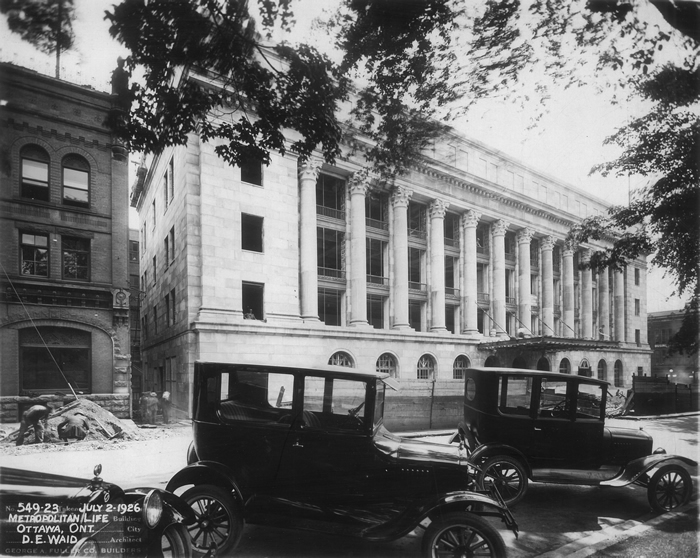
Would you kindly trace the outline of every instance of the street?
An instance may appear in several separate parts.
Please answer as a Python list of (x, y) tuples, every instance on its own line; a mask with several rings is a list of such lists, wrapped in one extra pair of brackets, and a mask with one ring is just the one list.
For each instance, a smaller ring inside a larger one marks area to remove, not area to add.
[[(505, 540), (511, 558), (542, 556), (648, 556), (697, 556), (697, 495), (698, 473), (692, 470), (696, 493), (687, 509), (663, 517), (650, 511), (645, 490), (641, 487), (607, 488), (532, 483), (525, 499), (512, 510), (521, 530), (518, 540), (500, 524), (496, 524)], [(96, 463), (103, 465), (102, 477), (123, 487), (142, 486), (164, 487), (170, 477), (186, 463), (186, 452), (191, 436), (189, 428), (183, 425), (172, 436), (160, 439), (114, 444), (118, 448), (86, 451), (62, 451), (2, 456), (3, 465), (89, 478)], [(420, 532), (415, 531), (402, 539), (389, 543), (374, 543), (325, 535), (248, 525), (244, 533), (236, 556), (254, 558), (272, 556), (287, 556), (316, 558), (350, 556), (361, 558), (412, 556), (420, 556)], [(688, 416), (653, 420), (608, 420), (609, 424), (630, 428), (642, 427), (654, 437), (656, 447), (664, 447), (668, 452), (698, 459), (698, 416)], [(658, 550), (641, 552), (651, 544)]]

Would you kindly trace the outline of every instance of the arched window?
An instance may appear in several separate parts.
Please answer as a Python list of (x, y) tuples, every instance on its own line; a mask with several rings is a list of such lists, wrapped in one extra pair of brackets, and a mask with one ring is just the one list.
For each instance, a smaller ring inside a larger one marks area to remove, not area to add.
[(605, 360), (601, 359), (598, 364), (597, 369), (597, 375), (598, 379), (602, 380), (607, 381), (607, 364)]
[(338, 351), (332, 355), (329, 359), (328, 364), (331, 365), (349, 367), (354, 367), (355, 365), (352, 356), (346, 352), (342, 351)]
[(493, 355), (491, 355), (486, 359), (485, 363), (485, 367), (499, 367), (500, 363), (497, 357)]
[(547, 358), (546, 357), (542, 357), (538, 360), (537, 365), (537, 370), (542, 371), (550, 371), (550, 364)]
[(614, 387), (623, 387), (623, 365), (621, 360), (617, 360), (614, 365)]
[(560, 362), (559, 368), (559, 372), (565, 374), (570, 374), (571, 370), (571, 366), (569, 360), (565, 358), (563, 358)]
[(464, 355), (459, 355), (455, 360), (453, 364), (453, 379), (457, 379), (460, 380), (464, 379), (464, 371), (470, 367), (470, 362), (468, 357)]
[(397, 361), (393, 354), (388, 353), (384, 353), (377, 359), (376, 368), (376, 372), (381, 373), (386, 373), (393, 377), (397, 377)]
[(527, 369), (527, 364), (525, 360), (522, 356), (518, 356), (513, 360), (512, 367), (514, 368), (523, 369)]
[(22, 148), (20, 152), (21, 166), (21, 180), (20, 193), (21, 197), (47, 202), (50, 201), (49, 190), (49, 167), (50, 159), (46, 151), (40, 147), (35, 145), (27, 145)]
[(434, 358), (430, 354), (426, 354), (421, 356), (417, 364), (417, 379), (431, 379), (435, 377), (435, 373), (436, 363)]
[(89, 207), (89, 195), (90, 167), (85, 159), (76, 155), (69, 155), (63, 158), (62, 166), (63, 186), (63, 204), (80, 207)]

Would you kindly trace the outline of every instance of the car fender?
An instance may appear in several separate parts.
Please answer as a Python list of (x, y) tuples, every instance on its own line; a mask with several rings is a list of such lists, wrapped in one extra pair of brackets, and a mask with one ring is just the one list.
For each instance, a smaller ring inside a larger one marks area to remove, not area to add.
[(235, 477), (231, 469), (219, 463), (212, 461), (199, 461), (186, 466), (175, 474), (168, 483), (165, 490), (169, 492), (173, 492), (178, 488), (187, 485), (207, 484), (220, 486), (229, 491), (236, 504), (243, 510), (244, 502), (242, 494), (235, 480)]
[(497, 444), (483, 444), (477, 447), (469, 456), (468, 461), (473, 465), (477, 467), (482, 463), (488, 459), (495, 456), (502, 455), (513, 457), (518, 459), (526, 470), (528, 477), (532, 478), (532, 471), (527, 459), (521, 451), (511, 446), (503, 444)]
[[(512, 518), (506, 506), (486, 494), (469, 491), (454, 491), (435, 496), (431, 498), (418, 500), (409, 505), (400, 515), (388, 522), (372, 526), (362, 531), (361, 538), (373, 541), (393, 540), (404, 536), (412, 531), (424, 520), (429, 517), (433, 517), (456, 511), (464, 511), (466, 506), (473, 504), (479, 504), (495, 510), (487, 512), (472, 512), (476, 515), (496, 515), (508, 518)], [(513, 523), (513, 527), (517, 530), (517, 525)]]
[(697, 462), (684, 456), (670, 455), (659, 453), (636, 459), (626, 464), (617, 476), (610, 480), (601, 482), (599, 486), (604, 486), (621, 487), (639, 481), (642, 476), (650, 470), (658, 467), (663, 463), (670, 461), (679, 461), (687, 466), (693, 467), (697, 467)]

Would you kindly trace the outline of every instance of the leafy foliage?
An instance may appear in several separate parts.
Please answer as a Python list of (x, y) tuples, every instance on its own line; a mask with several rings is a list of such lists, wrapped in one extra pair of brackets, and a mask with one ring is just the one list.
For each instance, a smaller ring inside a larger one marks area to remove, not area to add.
[(72, 27), (75, 16), (73, 0), (0, 0), (0, 13), (6, 15), (8, 26), (11, 31), (20, 35), (22, 39), (28, 42), (41, 51), (48, 54), (69, 49), (73, 46), (75, 38)]

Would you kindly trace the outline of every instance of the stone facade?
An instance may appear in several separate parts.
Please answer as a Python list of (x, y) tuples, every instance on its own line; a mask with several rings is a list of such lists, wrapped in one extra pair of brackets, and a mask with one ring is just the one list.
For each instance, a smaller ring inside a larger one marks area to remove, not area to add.
[(2, 275), (0, 297), (0, 403), (3, 421), (19, 421), (22, 409), (40, 398), (58, 406), (65, 395), (81, 394), (99, 402), (119, 416), (129, 417), (130, 369), (127, 215), (128, 211), (128, 153), (115, 142), (104, 123), (112, 106), (112, 96), (7, 64), (0, 64), (0, 115), (1, 137), (0, 226)]
[[(393, 184), (383, 184), (363, 170), (364, 140), (357, 134), (334, 166), (315, 160), (299, 163), (293, 155), (272, 154), (271, 165), (256, 169), (254, 162), (232, 168), (216, 155), (213, 147), (192, 134), (186, 146), (171, 148), (156, 156), (131, 194), (140, 216), (144, 371), (148, 388), (170, 390), (179, 409), (188, 410), (194, 360), (304, 365), (333, 364), (390, 371), (402, 384), (401, 394), (389, 397), (399, 427), (452, 425), (462, 389), (460, 368), (498, 364), (603, 375), (619, 387), (631, 387), (631, 374), (650, 370), (645, 328), (645, 260), (639, 259), (621, 274), (589, 272), (579, 268), (588, 251), (605, 246), (605, 242), (573, 247), (564, 243), (569, 227), (585, 217), (605, 213), (606, 203), (455, 132)], [(429, 410), (415, 401), (428, 394)]]

